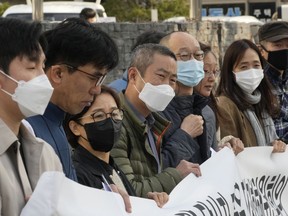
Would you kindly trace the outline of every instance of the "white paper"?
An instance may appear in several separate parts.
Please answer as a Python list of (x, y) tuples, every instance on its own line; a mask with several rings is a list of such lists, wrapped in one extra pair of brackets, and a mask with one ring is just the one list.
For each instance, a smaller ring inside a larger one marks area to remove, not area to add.
[[(132, 214), (126, 213), (122, 197), (118, 194), (84, 186), (70, 180), (61, 173), (57, 172), (47, 172), (42, 175), (34, 192), (22, 212), (21, 216), (80, 216), (103, 216), (121, 215), (138, 216), (152, 216), (199, 215), (208, 216), (215, 215), (219, 216), (224, 215), (259, 215), (263, 216), (278, 215), (288, 216), (288, 189), (287, 184), (288, 180), (288, 152), (282, 153), (272, 153), (272, 147), (252, 147), (247, 148), (236, 157), (230, 149), (225, 148), (201, 165), (202, 176), (198, 178), (191, 174), (179, 183), (171, 193), (169, 201), (162, 209), (158, 208), (155, 202), (152, 200), (134, 197), (130, 197), (132, 208)], [(265, 210), (264, 206), (269, 207)]]

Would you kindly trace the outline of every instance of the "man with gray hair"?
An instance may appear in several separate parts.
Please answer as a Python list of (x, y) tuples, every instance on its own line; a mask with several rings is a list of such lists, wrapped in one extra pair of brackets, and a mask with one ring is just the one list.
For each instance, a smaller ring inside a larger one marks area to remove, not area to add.
[(123, 118), (121, 133), (119, 142), (115, 145), (111, 152), (112, 156), (119, 167), (125, 174), (135, 190), (137, 196), (146, 197), (148, 192), (154, 191), (170, 193), (172, 190), (184, 177), (192, 172), (198, 176), (201, 175), (199, 165), (190, 163), (186, 161), (182, 160), (176, 168), (169, 168), (163, 169), (160, 151), (162, 138), (170, 123), (157, 112), (164, 110), (175, 94), (174, 90), (177, 77), (177, 68), (175, 55), (166, 47), (156, 44), (145, 44), (139, 46), (133, 51), (130, 65), (128, 69), (128, 84), (125, 93), (120, 93), (120, 97), (124, 110), (124, 120)]

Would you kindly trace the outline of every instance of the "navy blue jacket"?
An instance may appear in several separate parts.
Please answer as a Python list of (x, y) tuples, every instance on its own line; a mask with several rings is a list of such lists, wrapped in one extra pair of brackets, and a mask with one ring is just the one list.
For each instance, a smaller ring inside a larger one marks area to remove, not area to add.
[(77, 181), (76, 173), (72, 163), (70, 146), (66, 137), (62, 124), (65, 116), (65, 112), (61, 109), (55, 105), (51, 103), (49, 103), (43, 115), (39, 115), (27, 118), (26, 120), (29, 122), (33, 129), (36, 136), (37, 137), (41, 138), (51, 145), (55, 151), (59, 158), (62, 164), (63, 170), (66, 176), (67, 177), (72, 180)]
[(202, 110), (208, 103), (209, 99), (206, 98), (197, 94), (187, 96), (178, 96), (174, 97), (167, 107), (162, 113), (167, 119), (171, 121), (171, 125), (167, 131), (164, 135), (161, 152), (163, 164), (163, 168), (170, 167), (176, 167), (182, 159), (186, 160), (190, 162), (197, 163), (201, 164), (211, 156), (210, 147), (207, 141), (206, 127), (204, 122), (204, 129), (202, 135), (201, 135), (193, 139), (190, 135), (180, 128), (182, 122), (184, 118), (190, 114), (202, 115)]

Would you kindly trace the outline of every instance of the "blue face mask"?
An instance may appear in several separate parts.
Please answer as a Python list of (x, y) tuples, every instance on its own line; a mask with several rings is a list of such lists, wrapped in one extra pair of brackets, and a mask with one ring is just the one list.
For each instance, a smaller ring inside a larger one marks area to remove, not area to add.
[(191, 60), (187, 61), (177, 61), (177, 81), (178, 81), (184, 85), (186, 86), (193, 87), (197, 85), (204, 77), (203, 61), (198, 61), (194, 59)]

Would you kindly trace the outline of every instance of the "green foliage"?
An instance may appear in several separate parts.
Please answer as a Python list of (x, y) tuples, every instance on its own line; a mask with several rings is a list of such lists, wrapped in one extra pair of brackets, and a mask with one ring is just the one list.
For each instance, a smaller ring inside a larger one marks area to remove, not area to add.
[(3, 2), (5, 3), (0, 4), (0, 16), (3, 14), (6, 9), (10, 6), (8, 2)]
[(159, 3), (158, 4), (156, 8), (158, 9), (158, 14), (159, 20), (163, 20), (172, 17), (179, 16), (183, 16), (188, 17), (189, 15), (189, 5), (187, 1), (188, 0), (168, 0), (164, 1), (164, 0)]
[(102, 3), (105, 8), (106, 12), (109, 16), (115, 16), (118, 22), (146, 22), (150, 21), (151, 17), (151, 8), (158, 9), (158, 17), (159, 21), (172, 17), (177, 16), (185, 16), (185, 17), (189, 16), (189, 7), (188, 0), (150, 0), (145, 2), (145, 4), (139, 4), (140, 0), (106, 0)]

